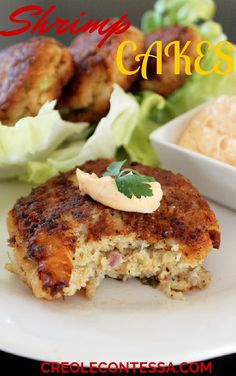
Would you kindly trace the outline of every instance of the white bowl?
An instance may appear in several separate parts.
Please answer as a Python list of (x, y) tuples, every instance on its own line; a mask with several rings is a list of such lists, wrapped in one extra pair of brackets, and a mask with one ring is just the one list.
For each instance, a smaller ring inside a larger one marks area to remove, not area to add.
[(236, 168), (227, 164), (184, 148), (178, 145), (178, 143), (185, 130), (188, 126), (190, 121), (202, 108), (208, 104), (204, 104), (176, 118), (152, 133), (150, 137), (152, 143), (161, 161), (163, 168), (169, 169), (175, 172), (179, 172), (191, 180), (191, 181), (205, 197), (236, 210)]

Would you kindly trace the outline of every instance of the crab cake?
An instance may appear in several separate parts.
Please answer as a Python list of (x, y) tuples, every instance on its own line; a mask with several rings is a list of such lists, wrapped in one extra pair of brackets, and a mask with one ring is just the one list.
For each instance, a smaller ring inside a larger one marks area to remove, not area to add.
[[(156, 70), (157, 70), (156, 66), (157, 62), (155, 58), (149, 58), (147, 75), (148, 79), (147, 80), (143, 79), (140, 80), (140, 90), (151, 90), (166, 97), (183, 85), (188, 77), (185, 73), (185, 63), (182, 58), (180, 62), (180, 75), (176, 75), (174, 72), (174, 46), (170, 47), (169, 52), (170, 56), (168, 58), (164, 53), (165, 47), (170, 43), (174, 41), (180, 41), (180, 50), (182, 50), (187, 42), (191, 41), (190, 46), (186, 49), (185, 54), (190, 58), (191, 64), (191, 68), (193, 68), (194, 62), (197, 56), (196, 44), (200, 42), (200, 38), (193, 29), (185, 26), (177, 25), (175, 26), (169, 26), (160, 28), (150, 33), (145, 36), (145, 52), (154, 41), (162, 41), (162, 50), (163, 56), (162, 60), (163, 66), (161, 75), (157, 75)], [(155, 55), (156, 53), (156, 47), (155, 46), (151, 52)]]
[(128, 76), (121, 73), (118, 68), (116, 62), (116, 55), (118, 47), (123, 41), (130, 40), (134, 41), (137, 46), (137, 50), (133, 52), (131, 43), (124, 48), (123, 61), (127, 70), (134, 70), (138, 67), (138, 63), (134, 60), (136, 55), (143, 52), (144, 38), (142, 32), (132, 26), (125, 33), (113, 35), (100, 49), (97, 46), (102, 36), (96, 33), (90, 34), (88, 33), (80, 35), (71, 43), (70, 50), (74, 59), (76, 68), (74, 77), (64, 91), (59, 106), (64, 117), (73, 121), (87, 121), (93, 123), (98, 122), (102, 117), (106, 115), (109, 109), (109, 102), (113, 84), (117, 82), (124, 90), (128, 90), (136, 79), (137, 75)]
[[(75, 294), (77, 290), (85, 290), (86, 296), (91, 297), (104, 277), (126, 280), (135, 277), (149, 284), (158, 286), (169, 296), (178, 296), (181, 292), (196, 288), (202, 288), (210, 282), (210, 273), (201, 265), (212, 247), (218, 248), (220, 244), (220, 236), (218, 224), (214, 214), (210, 209), (207, 203), (189, 181), (182, 176), (162, 169), (143, 166), (134, 162), (129, 166), (143, 174), (155, 177), (160, 182), (164, 194), (159, 208), (153, 214), (144, 214), (119, 211), (106, 207), (79, 191), (75, 170), (58, 176), (33, 190), (31, 194), (18, 200), (8, 216), (9, 243), (14, 249), (14, 260), (6, 269), (17, 274), (33, 291), (36, 297), (50, 300)], [(111, 161), (105, 160), (97, 160), (85, 164), (80, 168), (84, 171), (102, 176)]]
[(46, 102), (60, 97), (62, 89), (72, 76), (74, 69), (72, 57), (68, 49), (54, 39), (43, 37), (41, 38), (33, 38), (25, 43), (20, 43), (4, 50), (0, 54), (0, 120), (3, 124), (10, 125), (14, 125), (16, 121), (25, 116), (33, 116), (37, 114), (42, 105)]

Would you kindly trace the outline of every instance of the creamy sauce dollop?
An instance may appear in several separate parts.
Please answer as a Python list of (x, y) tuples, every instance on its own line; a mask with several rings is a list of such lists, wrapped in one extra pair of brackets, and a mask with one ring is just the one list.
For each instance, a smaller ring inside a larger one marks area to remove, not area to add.
[(133, 196), (131, 199), (127, 197), (122, 193), (118, 191), (114, 178), (107, 176), (99, 178), (95, 173), (91, 174), (84, 172), (77, 167), (76, 173), (80, 191), (83, 193), (87, 194), (96, 201), (104, 205), (117, 210), (129, 212), (148, 213), (152, 213), (156, 211), (160, 205), (161, 200), (163, 196), (161, 185), (157, 182), (149, 182), (150, 185), (153, 192), (153, 196), (149, 197), (141, 197), (140, 199)]
[(236, 96), (221, 96), (208, 105), (194, 117), (180, 140), (179, 145), (205, 155), (229, 164), (236, 167)]

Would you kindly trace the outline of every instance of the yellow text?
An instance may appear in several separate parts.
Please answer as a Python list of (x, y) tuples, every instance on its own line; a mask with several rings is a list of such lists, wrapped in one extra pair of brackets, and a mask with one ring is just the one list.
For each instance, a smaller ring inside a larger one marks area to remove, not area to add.
[[(219, 74), (223, 76), (231, 73), (234, 68), (234, 61), (230, 54), (234, 46), (228, 41), (222, 41), (213, 46), (211, 42), (206, 40), (203, 40), (196, 45), (196, 57), (194, 61), (188, 56), (187, 51), (192, 42), (188, 41), (182, 48), (179, 41), (170, 42), (163, 50), (162, 41), (155, 41), (150, 45), (145, 53), (136, 55), (134, 59), (138, 63), (136, 70), (128, 70), (125, 66), (123, 60), (124, 50), (130, 44), (134, 53), (137, 49), (136, 43), (134, 41), (126, 40), (119, 45), (116, 57), (116, 61), (119, 71), (125, 75), (136, 75), (139, 71), (143, 79), (148, 79), (148, 64), (150, 59), (156, 59), (156, 74), (160, 76), (163, 72), (163, 56), (174, 60), (173, 69), (173, 73), (177, 75), (183, 74), (183, 66), (185, 75), (191, 76), (194, 71), (201, 75), (208, 75), (212, 73)], [(209, 69), (204, 69), (202, 64), (205, 55), (208, 51), (212, 51), (215, 55), (216, 58)], [(174, 52), (170, 53), (172, 47)]]

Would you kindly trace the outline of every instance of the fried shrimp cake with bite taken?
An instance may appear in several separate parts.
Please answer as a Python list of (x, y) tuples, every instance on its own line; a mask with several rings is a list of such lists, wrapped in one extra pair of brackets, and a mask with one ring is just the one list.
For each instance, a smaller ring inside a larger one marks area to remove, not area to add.
[(59, 103), (59, 107), (63, 116), (72, 121), (86, 121), (91, 123), (95, 123), (108, 113), (110, 104), (110, 98), (112, 91), (112, 85), (115, 83), (119, 84), (127, 92), (136, 79), (137, 75), (128, 76), (121, 73), (118, 68), (116, 62), (116, 55), (118, 47), (123, 41), (130, 40), (135, 42), (137, 46), (137, 50), (133, 51), (131, 43), (124, 48), (123, 59), (124, 66), (129, 70), (134, 70), (138, 67), (138, 63), (134, 60), (136, 55), (143, 52), (144, 44), (144, 37), (143, 33), (134, 27), (130, 27), (125, 33), (113, 35), (101, 48), (96, 47), (103, 36), (96, 33), (90, 34), (88, 33), (80, 35), (73, 40), (70, 47), (75, 63), (75, 74), (72, 79), (63, 92), (63, 95)]
[[(189, 181), (182, 176), (159, 168), (153, 168), (133, 163), (128, 166), (142, 174), (153, 177), (161, 184), (163, 195), (160, 206), (156, 211), (150, 214), (133, 213), (115, 210), (96, 202), (89, 196), (80, 192), (75, 170), (59, 175), (33, 190), (31, 194), (18, 200), (8, 215), (9, 244), (14, 250), (14, 260), (7, 266), (8, 270), (17, 274), (33, 291), (36, 297), (50, 300), (73, 295), (78, 291), (85, 291), (88, 297), (92, 296), (104, 277), (126, 280), (130, 278), (137, 278), (151, 285), (156, 285), (169, 296), (179, 298), (182, 292), (207, 286), (210, 280), (210, 273), (201, 265), (212, 247), (219, 248), (220, 242), (219, 226), (214, 214), (207, 203)], [(99, 160), (86, 163), (79, 168), (86, 172), (101, 177), (111, 162), (107, 160)]]
[(67, 48), (52, 38), (40, 37), (30, 39), (28, 42), (16, 44), (0, 52), (0, 121), (6, 125), (13, 125), (21, 118), (27, 116), (35, 116), (45, 102), (57, 99), (61, 96), (62, 89), (72, 76), (74, 70), (74, 66), (71, 54)]
[[(149, 58), (147, 73), (147, 80), (141, 78), (139, 84), (139, 90), (150, 90), (166, 97), (183, 85), (188, 77), (185, 73), (185, 64), (184, 59), (180, 59), (180, 73), (178, 76), (174, 71), (175, 66), (174, 53), (174, 46), (169, 47), (169, 57), (165, 56), (164, 51), (168, 44), (174, 41), (180, 41), (180, 49), (181, 51), (189, 40), (191, 43), (186, 50), (184, 54), (190, 58), (191, 64), (191, 68), (193, 68), (194, 62), (198, 55), (196, 47), (200, 40), (200, 38), (196, 32), (196, 31), (189, 27), (178, 25), (174, 26), (168, 26), (160, 28), (150, 33), (145, 36), (145, 52), (150, 47), (153, 42), (158, 41), (162, 41), (162, 74), (157, 74), (157, 60), (154, 58)], [(153, 47), (152, 54), (156, 55), (156, 47)]]

